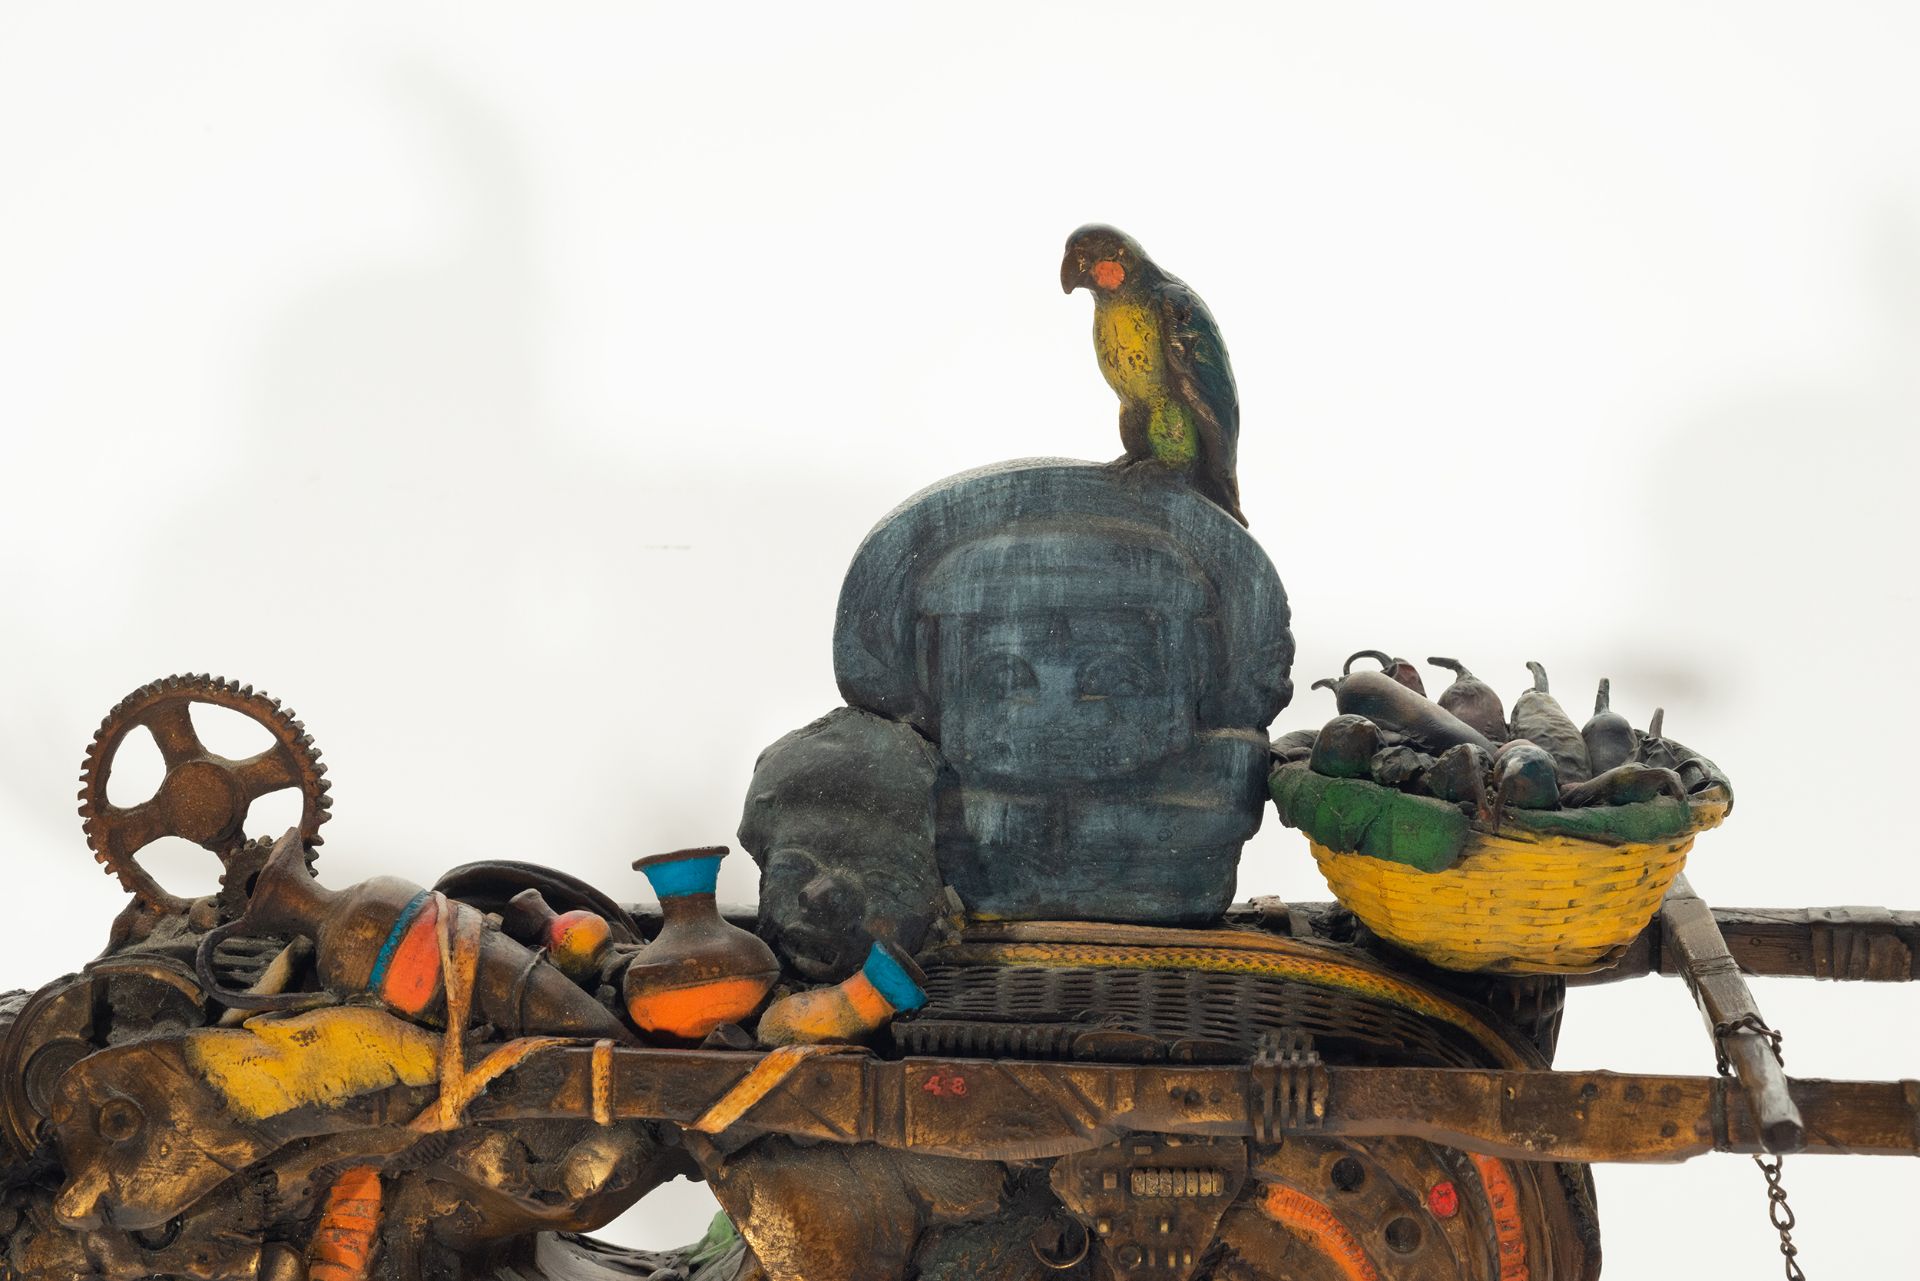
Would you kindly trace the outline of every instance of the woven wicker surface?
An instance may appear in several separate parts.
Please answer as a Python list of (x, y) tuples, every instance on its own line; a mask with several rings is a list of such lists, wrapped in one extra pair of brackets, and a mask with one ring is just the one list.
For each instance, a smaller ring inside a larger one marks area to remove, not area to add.
[(1293, 1028), (1308, 1032), (1330, 1061), (1369, 1065), (1420, 1063), (1462, 1067), (1483, 1065), (1489, 1055), (1459, 1030), (1386, 1001), (1265, 976), (1189, 971), (942, 965), (928, 968), (929, 1006), (894, 1027), (895, 1041), (908, 1054), (983, 1054), (1066, 1059), (1075, 1036), (1103, 1025), (1167, 1038), (1198, 1037), (1233, 1045), (1250, 1058), (1262, 1033)]
[(1098, 922), (975, 922), (960, 940), (931, 949), (918, 957), (927, 977), (928, 1005), (892, 1024), (895, 1044), (903, 1053), (1068, 1058), (1139, 1052), (1086, 1034), (1097, 1030), (1141, 1036), (1165, 1043), (1160, 1052), (1189, 1037), (1251, 1058), (1265, 1033), (1305, 1032), (1328, 1062), (1356, 1065), (1530, 1066), (1535, 1051), (1485, 1010), (1343, 947), (1239, 929), (1179, 929)]
[(1673, 879), (1683, 869), (1693, 836), (1658, 845), (1604, 844), (1570, 839), (1476, 832), (1467, 852), (1452, 869), (1430, 873), (1367, 855), (1336, 852), (1314, 841), (1312, 851), (1335, 896), (1376, 934), (1432, 963), (1449, 969), (1523, 974), (1591, 972), (1612, 963), (1655, 915)]

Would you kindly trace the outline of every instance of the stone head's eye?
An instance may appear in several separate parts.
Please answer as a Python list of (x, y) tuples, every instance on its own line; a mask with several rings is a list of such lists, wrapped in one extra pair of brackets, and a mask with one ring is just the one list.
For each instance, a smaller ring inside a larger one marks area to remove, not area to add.
[(1076, 693), (1082, 697), (1108, 697), (1138, 695), (1146, 691), (1150, 684), (1146, 668), (1137, 660), (1125, 654), (1105, 654), (1094, 657), (1080, 666), (1076, 674)]
[(1039, 682), (1032, 668), (1025, 660), (1011, 654), (991, 654), (982, 657), (973, 664), (970, 673), (970, 685), (987, 697), (1014, 697), (1034, 690)]

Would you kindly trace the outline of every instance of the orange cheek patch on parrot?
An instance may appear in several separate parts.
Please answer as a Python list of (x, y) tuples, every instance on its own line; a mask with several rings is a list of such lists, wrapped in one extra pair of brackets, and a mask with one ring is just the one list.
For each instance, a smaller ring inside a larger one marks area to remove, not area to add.
[(1117, 261), (1103, 260), (1094, 265), (1091, 274), (1095, 283), (1103, 289), (1111, 290), (1116, 288), (1125, 280), (1125, 270)]

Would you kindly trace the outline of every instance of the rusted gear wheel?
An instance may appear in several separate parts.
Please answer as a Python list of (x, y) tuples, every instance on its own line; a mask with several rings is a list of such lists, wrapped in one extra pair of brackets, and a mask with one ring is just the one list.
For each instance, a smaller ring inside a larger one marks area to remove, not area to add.
[[(278, 700), (235, 682), (203, 674), (171, 676), (135, 690), (105, 716), (83, 761), (79, 809), (87, 839), (97, 861), (148, 909), (157, 912), (185, 911), (188, 901), (168, 893), (134, 858), (138, 851), (163, 836), (182, 836), (217, 854), (228, 874), (223, 878), (223, 907), (231, 907), (234, 893), (244, 898), (246, 876), (242, 854), (248, 844), (244, 825), (250, 805), (262, 795), (297, 787), (304, 799), (299, 829), (306, 846), (320, 845), (319, 826), (330, 817), (329, 783), (310, 734)], [(115, 753), (128, 734), (141, 725), (151, 731), (167, 771), (154, 797), (125, 809), (107, 801), (107, 785)], [(272, 746), (240, 761), (218, 756), (202, 745), (189, 714), (193, 703), (211, 704), (240, 712), (264, 726), (276, 739)]]
[[(274, 838), (263, 836), (247, 840), (234, 851), (222, 857), (223, 869), (216, 901), (222, 922), (238, 917), (245, 909), (258, 874), (263, 870), (275, 844)], [(304, 852), (310, 871), (316, 861), (314, 851), (310, 842)]]

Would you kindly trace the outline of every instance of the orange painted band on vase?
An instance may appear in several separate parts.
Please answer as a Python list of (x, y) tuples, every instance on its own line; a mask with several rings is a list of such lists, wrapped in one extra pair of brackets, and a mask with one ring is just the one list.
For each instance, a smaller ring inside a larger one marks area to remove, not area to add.
[(685, 1040), (701, 1040), (723, 1023), (738, 1022), (752, 1014), (771, 987), (771, 977), (751, 976), (713, 980), (678, 988), (660, 988), (628, 998), (628, 1012), (637, 1024), (648, 1030)]

